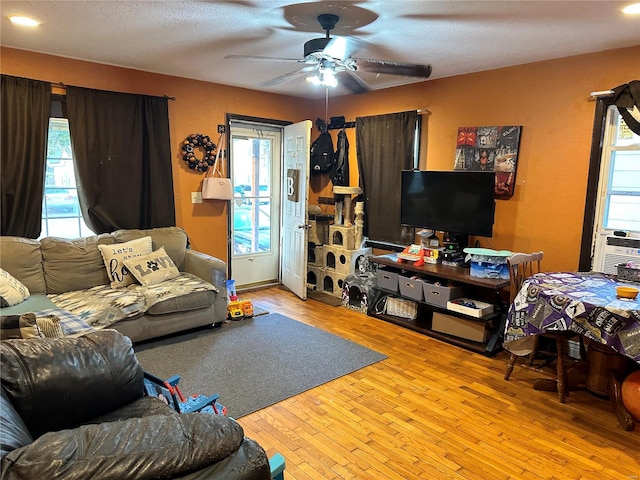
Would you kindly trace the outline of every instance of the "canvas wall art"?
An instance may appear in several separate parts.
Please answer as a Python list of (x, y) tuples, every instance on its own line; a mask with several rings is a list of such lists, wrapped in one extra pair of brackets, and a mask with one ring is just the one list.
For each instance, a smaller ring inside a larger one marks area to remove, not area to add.
[(454, 170), (494, 171), (496, 174), (495, 197), (505, 199), (513, 197), (518, 157), (518, 153), (522, 126), (482, 126), (478, 127), (459, 127), (457, 137)]

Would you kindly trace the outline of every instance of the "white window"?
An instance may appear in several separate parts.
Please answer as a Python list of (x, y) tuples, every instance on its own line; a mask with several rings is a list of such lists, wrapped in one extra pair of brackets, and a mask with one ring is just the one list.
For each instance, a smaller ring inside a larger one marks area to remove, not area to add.
[(598, 195), (598, 205), (596, 221), (596, 232), (608, 231), (609, 234), (617, 230), (640, 234), (640, 136), (630, 130), (620, 115), (616, 107), (612, 105), (608, 109), (605, 129)]
[(68, 238), (76, 238), (93, 235), (92, 231), (87, 227), (80, 213), (70, 139), (68, 120), (64, 118), (49, 118), (48, 142), (42, 216), (42, 229), (40, 237), (53, 236)]
[(594, 230), (592, 270), (612, 274), (617, 273), (617, 265), (640, 259), (640, 249), (638, 245), (640, 237), (640, 136), (630, 130), (619, 113), (615, 105), (608, 107), (603, 139)]

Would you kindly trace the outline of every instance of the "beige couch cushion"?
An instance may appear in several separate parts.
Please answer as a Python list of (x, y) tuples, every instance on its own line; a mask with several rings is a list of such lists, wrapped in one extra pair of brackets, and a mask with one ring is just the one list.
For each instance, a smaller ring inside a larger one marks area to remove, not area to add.
[(181, 273), (178, 277), (147, 287), (139, 285), (130, 286), (129, 289), (132, 289), (143, 294), (145, 298), (147, 307), (146, 315), (161, 315), (169, 313), (174, 313), (191, 311), (210, 307), (215, 300), (218, 289), (213, 285), (190, 273)]
[(137, 229), (117, 230), (111, 234), (117, 242), (125, 242), (146, 236), (151, 236), (153, 249), (157, 251), (160, 247), (164, 247), (166, 252), (180, 271), (184, 271), (184, 261), (188, 238), (186, 233), (181, 227), (160, 227), (158, 228), (141, 230)]
[(24, 284), (29, 290), (31, 294), (46, 294), (46, 286), (42, 264), (42, 258), (40, 242), (36, 240), (12, 236), (2, 236), (0, 239), (0, 267)]
[(46, 237), (41, 240), (41, 245), (44, 269), (44, 273), (48, 294), (55, 294), (86, 289), (100, 285), (109, 285), (110, 283), (102, 256), (97, 246), (101, 244), (111, 244), (115, 242), (111, 235), (106, 234), (70, 240), (56, 237)]

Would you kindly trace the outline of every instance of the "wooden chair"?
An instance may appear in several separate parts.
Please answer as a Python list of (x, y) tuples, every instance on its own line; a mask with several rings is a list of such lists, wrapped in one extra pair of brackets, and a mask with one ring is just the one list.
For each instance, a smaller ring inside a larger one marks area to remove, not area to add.
[[(517, 253), (508, 258), (507, 261), (509, 271), (510, 285), (510, 303), (512, 304), (516, 296), (520, 290), (525, 280), (531, 276), (541, 271), (541, 261), (543, 257), (543, 252), (538, 252), (530, 254)], [(508, 381), (518, 357), (515, 353), (510, 353), (504, 378)], [(533, 362), (534, 354), (530, 353), (530, 365)], [(537, 347), (537, 340), (534, 346), (534, 353)]]
[[(516, 253), (507, 259), (510, 277), (510, 300), (511, 304), (520, 290), (525, 280), (531, 276), (541, 271), (541, 261), (543, 257), (543, 251), (530, 254)], [(529, 358), (529, 364), (532, 366), (538, 347), (538, 341), (540, 336), (554, 339), (556, 344), (556, 381), (559, 403), (564, 403), (566, 392), (566, 370), (564, 365), (565, 341), (576, 336), (576, 332), (546, 332), (534, 337), (534, 341), (533, 350)], [(515, 353), (510, 353), (504, 377), (508, 381), (518, 357)]]

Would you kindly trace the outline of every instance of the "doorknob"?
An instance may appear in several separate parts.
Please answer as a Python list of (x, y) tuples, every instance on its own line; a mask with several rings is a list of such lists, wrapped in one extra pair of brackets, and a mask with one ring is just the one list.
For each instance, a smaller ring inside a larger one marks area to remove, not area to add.
[(297, 228), (301, 229), (305, 228), (307, 229), (311, 228), (311, 225), (309, 224), (299, 224)]

